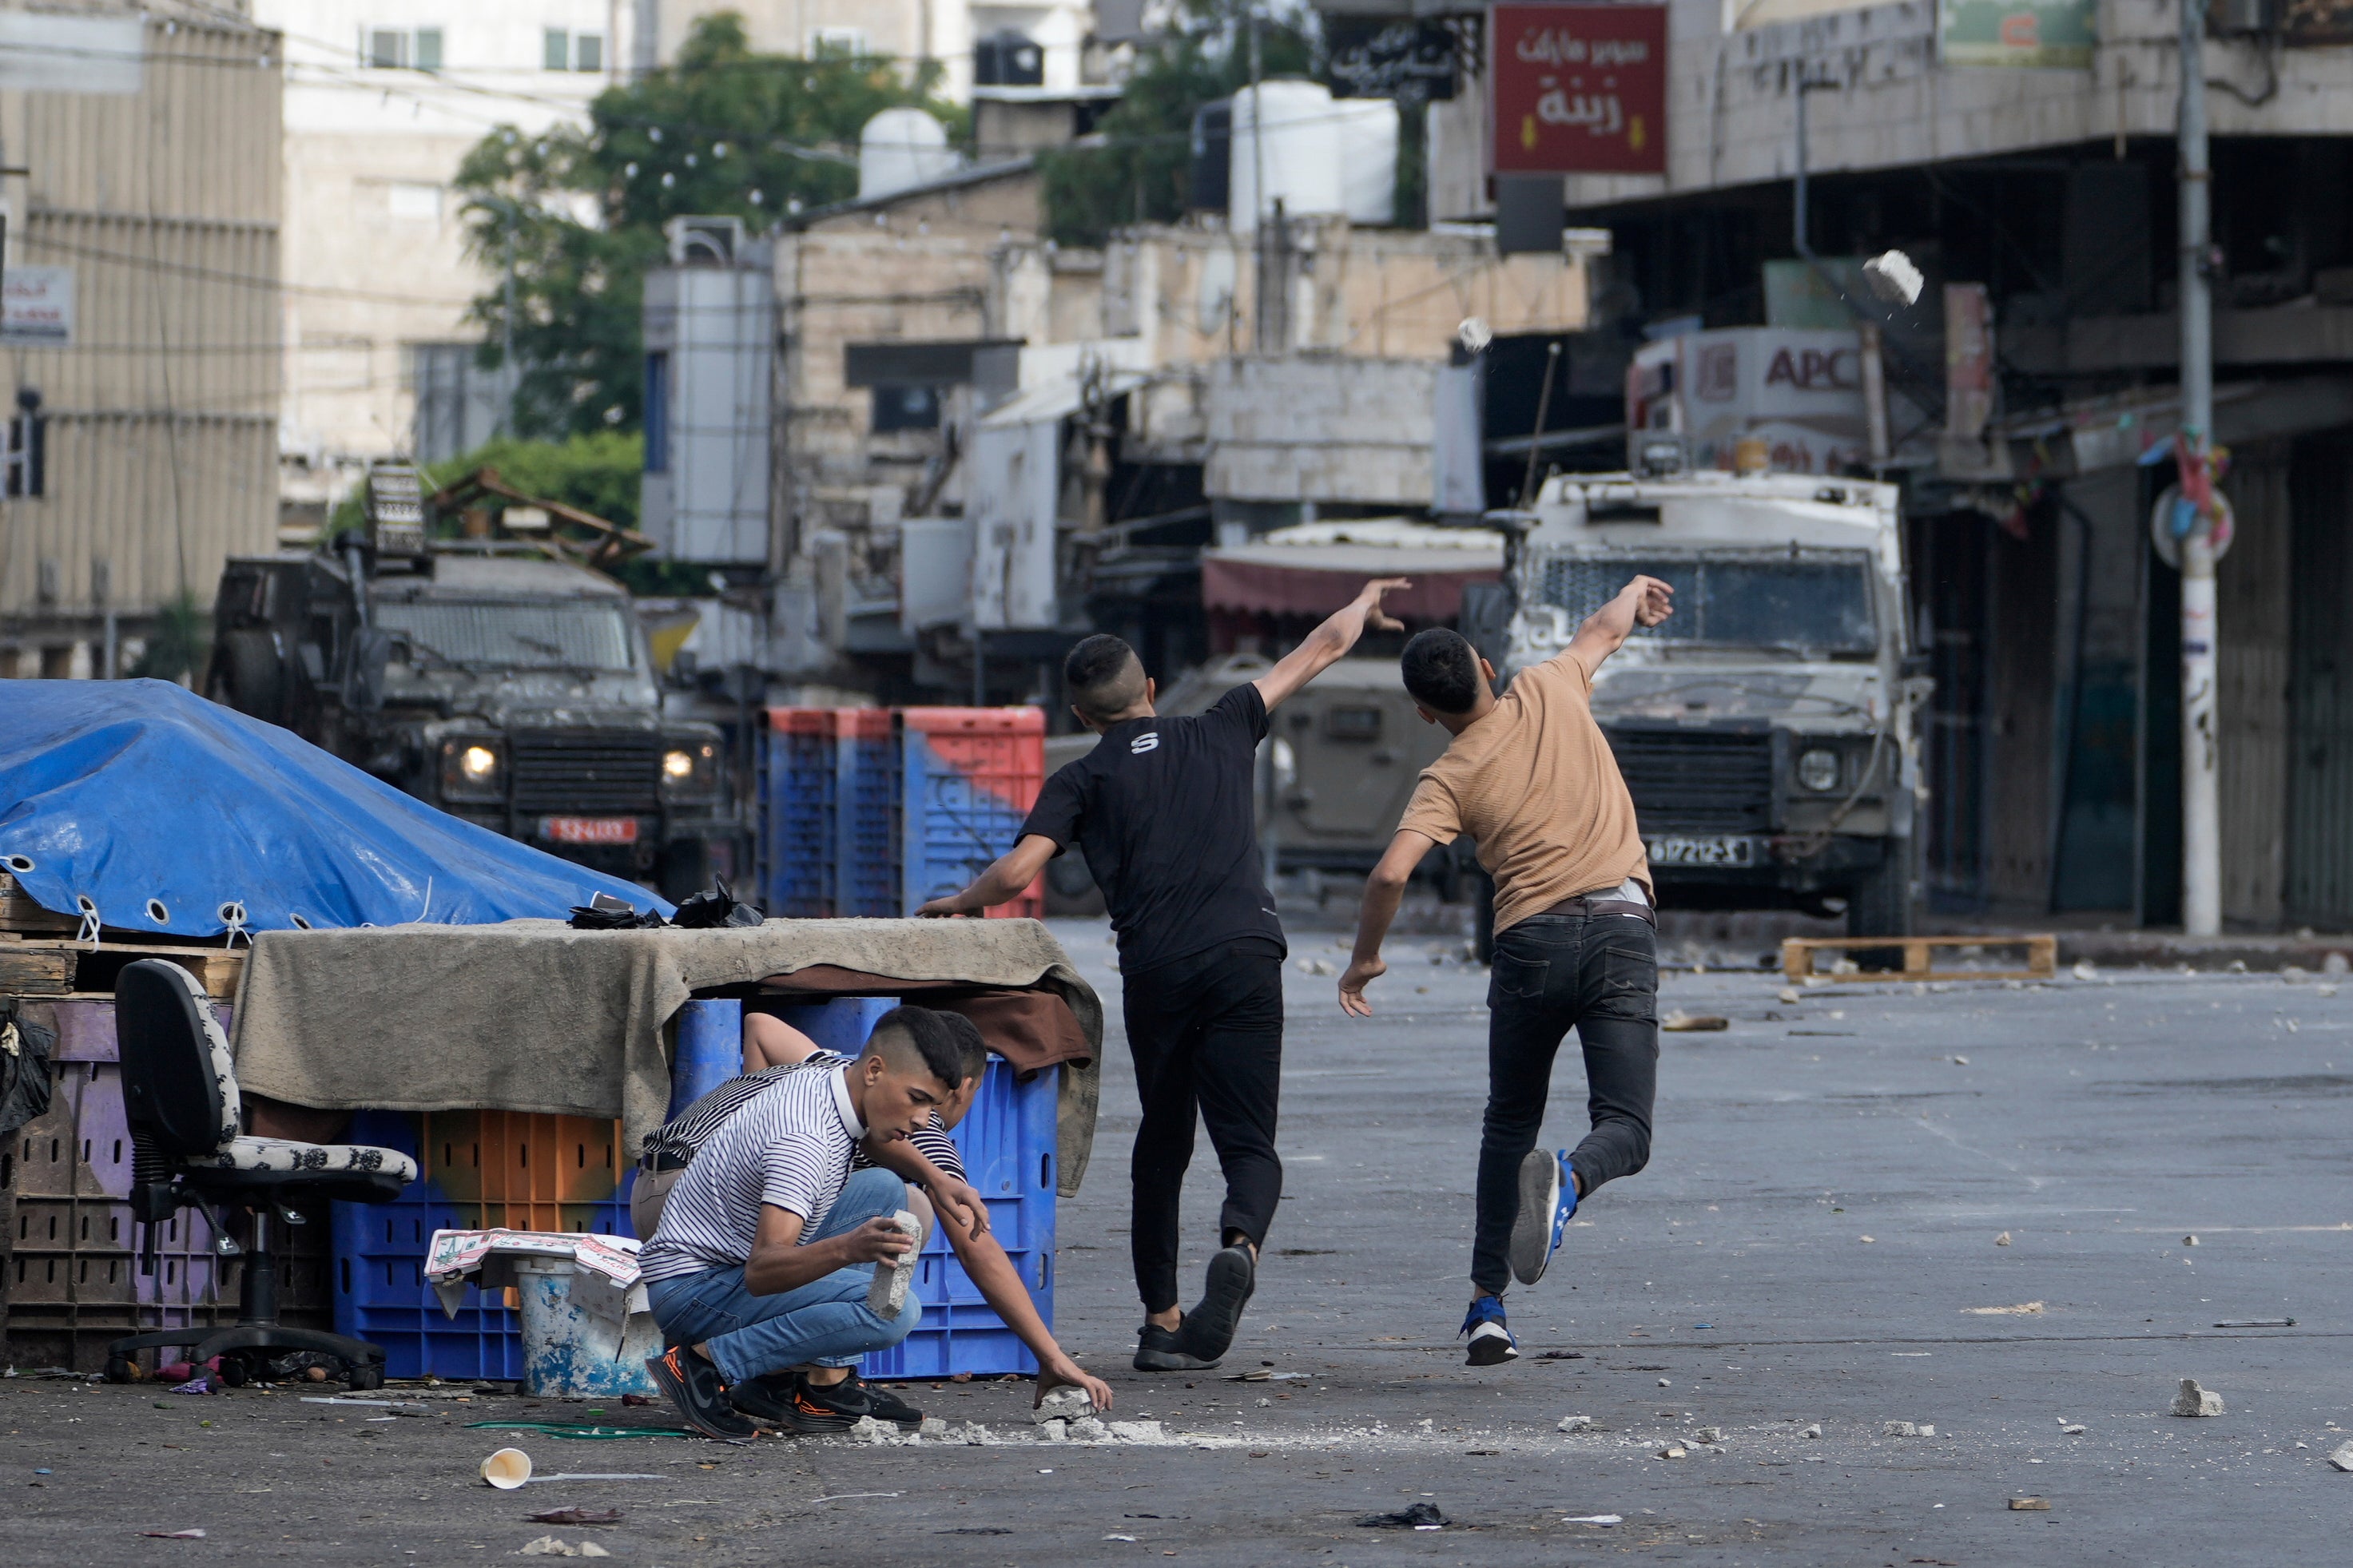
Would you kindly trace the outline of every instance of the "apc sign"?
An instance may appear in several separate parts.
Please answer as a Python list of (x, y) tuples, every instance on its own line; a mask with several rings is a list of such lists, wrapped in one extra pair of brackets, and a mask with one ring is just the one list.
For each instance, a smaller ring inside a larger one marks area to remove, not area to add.
[(1521, 4), (1492, 7), (1490, 45), (1493, 172), (1500, 174), (1664, 174), (1666, 170), (1667, 11), (1663, 5), (1624, 4)]
[(1774, 353), (1765, 374), (1765, 384), (1768, 391), (1781, 385), (1799, 392), (1859, 392), (1862, 387), (1859, 350), (1848, 349), (1831, 350), (1782, 347)]

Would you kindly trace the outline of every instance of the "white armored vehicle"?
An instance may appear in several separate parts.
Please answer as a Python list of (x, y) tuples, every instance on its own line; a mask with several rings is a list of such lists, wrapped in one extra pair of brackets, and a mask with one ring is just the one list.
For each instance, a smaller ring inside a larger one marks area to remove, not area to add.
[(1907, 654), (1906, 605), (1895, 487), (1857, 479), (1701, 472), (1663, 478), (1580, 474), (1552, 477), (1530, 510), (1490, 515), (1516, 537), (1502, 605), (1509, 624), (1478, 638), (1503, 677), (1557, 654), (1584, 618), (1641, 573), (1674, 586), (1674, 615), (1659, 627), (1638, 631), (1602, 668), (1591, 700), (1632, 795), (1663, 908), (1795, 908), (1822, 916), (1843, 909), (1851, 935), (1900, 935), (1909, 931), (1919, 764), (1914, 715), (1929, 689)]

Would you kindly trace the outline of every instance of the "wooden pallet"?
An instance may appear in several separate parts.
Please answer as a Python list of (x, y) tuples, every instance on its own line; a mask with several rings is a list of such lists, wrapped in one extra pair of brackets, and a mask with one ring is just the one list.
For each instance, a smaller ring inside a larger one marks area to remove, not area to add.
[[(1902, 950), (1904, 966), (1899, 970), (1860, 970), (1837, 976), (1841, 982), (1988, 980), (1992, 979), (2047, 980), (2054, 976), (2056, 961), (2056, 936), (2046, 934), (1970, 934), (1929, 937), (1873, 938), (1788, 938), (1782, 943), (1782, 968), (1788, 978), (1799, 981), (1818, 975), (1814, 961), (1819, 952), (1866, 950)], [(1963, 947), (2023, 947), (2026, 956), (2026, 968), (2003, 970), (1940, 970), (1930, 968), (1930, 951)]]
[(0, 871), (0, 931), (36, 934), (70, 933), (78, 929), (79, 921), (75, 916), (56, 913), (40, 905), (21, 889), (13, 875)]
[(247, 954), (242, 949), (105, 941), (93, 944), (20, 937), (0, 941), (0, 994), (50, 997), (76, 994), (111, 994), (119, 973), (131, 963), (144, 958), (164, 959), (190, 971), (211, 997), (227, 1000), (236, 996)]

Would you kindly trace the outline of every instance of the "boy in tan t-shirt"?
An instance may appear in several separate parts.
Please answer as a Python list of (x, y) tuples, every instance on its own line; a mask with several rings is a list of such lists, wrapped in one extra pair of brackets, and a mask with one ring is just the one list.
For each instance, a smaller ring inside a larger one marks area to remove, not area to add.
[[(1512, 1276), (1532, 1285), (1541, 1276), (1579, 1198), (1609, 1180), (1640, 1171), (1647, 1162), (1657, 1061), (1655, 926), (1646, 855), (1630, 797), (1588, 705), (1594, 673), (1636, 627), (1656, 626), (1672, 613), (1672, 588), (1642, 575), (1585, 621), (1560, 656), (1518, 672), (1504, 697), (1493, 693), (1493, 669), (1453, 630), (1423, 631), (1406, 645), (1403, 679), (1424, 718), (1453, 734), (1448, 751), (1423, 773), (1391, 844), (1368, 881), (1352, 963), (1338, 984), (1342, 1007), (1353, 1016), (1370, 1016), (1364, 988), (1387, 970), (1378, 951), (1414, 868), (1430, 849), (1469, 834), (1495, 885), (1495, 940), (1490, 994), (1490, 1088), (1478, 1167), (1472, 1304), (1463, 1324), (1470, 1365), (1494, 1364), (1518, 1356), (1500, 1300)], [(1570, 1027), (1577, 1030), (1587, 1071), (1591, 1130), (1572, 1153), (1536, 1149), (1555, 1056)]]

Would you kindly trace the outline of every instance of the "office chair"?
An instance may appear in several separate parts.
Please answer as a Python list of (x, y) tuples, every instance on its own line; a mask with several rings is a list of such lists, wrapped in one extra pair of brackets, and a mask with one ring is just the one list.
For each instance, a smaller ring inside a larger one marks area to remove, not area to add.
[[(109, 1345), (105, 1373), (110, 1381), (131, 1381), (133, 1352), (151, 1347), (194, 1345), (189, 1360), (200, 1365), (219, 1355), (222, 1380), (234, 1385), (269, 1376), (271, 1363), (292, 1352), (322, 1354), (342, 1363), (351, 1389), (380, 1387), (385, 1352), (367, 1342), (331, 1332), (285, 1326), (277, 1322), (277, 1280), (269, 1229), (273, 1211), (300, 1224), (292, 1205), (299, 1200), (390, 1201), (417, 1176), (416, 1163), (399, 1152), (367, 1146), (311, 1143), (241, 1135), (241, 1100), (227, 1045), (201, 986), (187, 970), (161, 960), (140, 960), (126, 966), (116, 982), (116, 1024), (126, 1117), (133, 1140), (132, 1217), (145, 1226), (141, 1270), (154, 1273), (157, 1227), (184, 1207), (195, 1207), (210, 1221), (216, 1257), (245, 1257), (237, 1323), (142, 1331)], [(245, 1209), (252, 1215), (252, 1246), (242, 1248), (229, 1235), (221, 1206)]]

